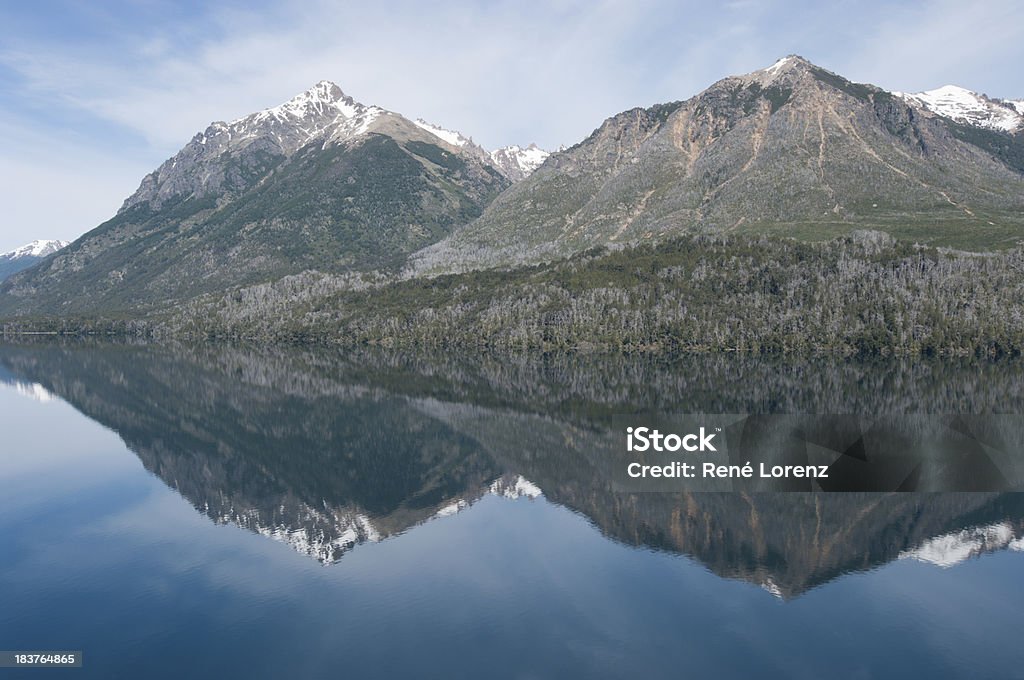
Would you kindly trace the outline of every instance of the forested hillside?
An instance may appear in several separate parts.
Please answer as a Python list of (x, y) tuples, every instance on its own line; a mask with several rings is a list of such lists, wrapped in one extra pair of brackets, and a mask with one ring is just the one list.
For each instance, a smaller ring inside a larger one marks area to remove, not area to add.
[(572, 349), (626, 351), (751, 351), (871, 353), (1019, 354), (1024, 344), (1024, 249), (984, 255), (946, 251), (903, 243), (876, 232), (861, 232), (828, 242), (814, 243), (758, 237), (682, 237), (655, 245), (613, 250), (596, 249), (552, 264), (392, 282), (365, 280), (310, 273), (199, 300), (169, 315), (133, 321), (54, 321), (20, 324), (18, 328), (117, 330), (160, 336), (244, 338), (258, 341), (518, 349)]

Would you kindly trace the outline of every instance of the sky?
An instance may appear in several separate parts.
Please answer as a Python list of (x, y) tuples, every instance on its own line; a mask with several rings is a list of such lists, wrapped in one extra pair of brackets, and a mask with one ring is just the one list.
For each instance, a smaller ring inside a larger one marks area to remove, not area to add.
[(355, 99), (461, 131), (487, 148), (534, 142), (549, 150), (582, 140), (607, 117), (633, 107), (689, 98), (722, 77), (761, 69), (792, 52), (855, 81), (873, 83), (890, 90), (919, 91), (954, 83), (998, 98), (1024, 98), (1024, 23), (1019, 0), (887, 2), (864, 0), (834, 2), (606, 0), (342, 2), (303, 0), (229, 2), (144, 0), (91, 2), (39, 0), (0, 3), (0, 253), (41, 237), (72, 240), (111, 217), (144, 176), (214, 120), (229, 120), (281, 103), (323, 79), (332, 80)]

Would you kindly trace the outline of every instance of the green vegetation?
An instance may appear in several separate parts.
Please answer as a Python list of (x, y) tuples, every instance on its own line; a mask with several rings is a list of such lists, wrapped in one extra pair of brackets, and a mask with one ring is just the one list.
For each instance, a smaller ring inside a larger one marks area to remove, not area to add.
[(656, 104), (646, 110), (647, 115), (652, 119), (660, 124), (666, 122), (668, 118), (680, 108), (684, 102), (680, 101), (675, 101), (661, 104)]
[(961, 140), (974, 145), (990, 153), (1010, 167), (1024, 174), (1024, 133), (1019, 132), (1015, 134), (961, 124), (947, 119), (943, 120), (954, 136)]
[(817, 67), (811, 69), (813, 74), (818, 80), (838, 89), (855, 98), (866, 102), (871, 100), (871, 95), (879, 91), (878, 88), (864, 84), (852, 82), (840, 76)]
[[(369, 133), (358, 144), (307, 145), (286, 160), (260, 151), (243, 157), (226, 154), (224, 172), (231, 189), (225, 196), (173, 197), (154, 209), (147, 204), (132, 206), (91, 232), (88, 237), (67, 250), (77, 265), (34, 269), (4, 283), (0, 293), (0, 316), (29, 312), (58, 316), (141, 315), (202, 295), (223, 291), (233, 286), (251, 285), (312, 269), (339, 273), (355, 269), (394, 269), (400, 267), (409, 253), (435, 242), (477, 217), (509, 181), (427, 143), (409, 142), (406, 148), (387, 135)], [(20, 285), (33, 296), (3, 293)]]
[(901, 243), (877, 232), (861, 232), (829, 242), (815, 243), (766, 238), (681, 237), (655, 245), (609, 251), (597, 247), (560, 262), (505, 271), (486, 270), (378, 285), (358, 290), (327, 286), (323, 281), (263, 286), (201, 301), (147, 325), (146, 332), (187, 337), (234, 337), (262, 341), (513, 349), (587, 349), (630, 352), (697, 351), (973, 354), (1019, 354), (1024, 347), (1024, 251), (1017, 249), (998, 255), (955, 253)]
[(789, 101), (793, 92), (792, 88), (780, 85), (774, 85), (764, 88), (757, 82), (752, 82), (745, 89), (737, 87), (733, 90), (731, 103), (734, 105), (741, 102), (744, 113), (749, 115), (756, 110), (758, 99), (762, 97), (770, 102), (771, 114), (775, 112)]
[(408, 150), (417, 155), (428, 160), (438, 166), (451, 170), (456, 171), (465, 169), (467, 164), (463, 159), (454, 154), (448, 152), (436, 145), (417, 141), (409, 141), (405, 145)]
[(902, 241), (930, 246), (977, 252), (1006, 250), (1018, 247), (1024, 240), (1024, 214), (1001, 211), (975, 211), (974, 216), (968, 216), (952, 206), (927, 216), (884, 210), (865, 205), (858, 207), (857, 222), (840, 219), (781, 222), (747, 222), (732, 233), (751, 235), (765, 235), (814, 242), (819, 242), (846, 236), (857, 230), (871, 230), (882, 231)]

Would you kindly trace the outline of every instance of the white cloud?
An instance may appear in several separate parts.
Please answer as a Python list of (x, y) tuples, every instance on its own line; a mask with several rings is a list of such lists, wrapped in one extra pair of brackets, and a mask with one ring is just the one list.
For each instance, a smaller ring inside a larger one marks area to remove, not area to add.
[(1000, 97), (1013, 98), (1024, 96), (1024, 83), (1021, 78), (1019, 65), (1024, 57), (1024, 23), (1021, 19), (1021, 4), (1016, 0), (1000, 0), (964, 3), (957, 0), (934, 0), (908, 6), (891, 8), (876, 25), (864, 27), (865, 40), (838, 61), (848, 77), (897, 90), (920, 91), (948, 84), (956, 84)]

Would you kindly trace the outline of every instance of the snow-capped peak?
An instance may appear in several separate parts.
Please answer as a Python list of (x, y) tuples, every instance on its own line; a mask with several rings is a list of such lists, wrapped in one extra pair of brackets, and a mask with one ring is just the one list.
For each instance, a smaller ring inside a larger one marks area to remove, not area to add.
[(225, 154), (243, 152), (255, 143), (261, 151), (275, 155), (289, 156), (309, 143), (335, 144), (348, 141), (369, 131), (377, 119), (389, 113), (380, 107), (363, 105), (346, 94), (335, 83), (324, 80), (282, 104), (228, 122), (216, 121), (199, 133), (180, 151), (143, 180), (138, 190), (123, 203), (121, 212), (139, 203), (147, 203), (158, 209), (164, 201), (182, 193), (200, 196), (219, 190), (223, 186), (225, 173), (219, 166)]
[(456, 147), (464, 147), (472, 141), (457, 131), (450, 130), (430, 123), (422, 119), (415, 119), (414, 124), (424, 130), (450, 144)]
[(36, 240), (12, 251), (0, 255), (0, 258), (9, 259), (16, 259), (24, 257), (44, 257), (53, 253), (67, 246), (69, 243), (58, 240)]
[(344, 93), (338, 85), (330, 81), (322, 80), (307, 90), (280, 105), (266, 109), (233, 121), (228, 125), (232, 126), (246, 121), (259, 122), (272, 118), (282, 122), (305, 118), (311, 115), (334, 117), (340, 115), (346, 118), (352, 118), (366, 112), (370, 108), (356, 101)]
[(947, 85), (933, 90), (917, 93), (892, 93), (913, 104), (918, 105), (933, 113), (949, 118), (957, 122), (978, 127), (1011, 132), (1024, 127), (1024, 101), (1005, 101), (991, 98), (955, 85)]
[(194, 140), (204, 147), (208, 147), (213, 155), (247, 144), (249, 140), (259, 137), (272, 138), (284, 154), (290, 154), (314, 138), (334, 142), (347, 140), (366, 132), (376, 119), (387, 112), (380, 107), (363, 105), (344, 93), (338, 85), (330, 81), (323, 80), (282, 104), (246, 116), (227, 123), (214, 123)]
[(533, 173), (550, 156), (550, 152), (544, 150), (531, 143), (525, 148), (515, 145), (499, 148), (489, 153), (492, 162), (500, 171), (513, 181), (518, 181)]

